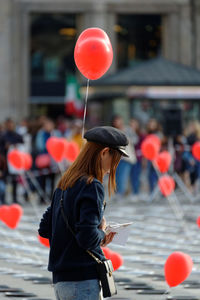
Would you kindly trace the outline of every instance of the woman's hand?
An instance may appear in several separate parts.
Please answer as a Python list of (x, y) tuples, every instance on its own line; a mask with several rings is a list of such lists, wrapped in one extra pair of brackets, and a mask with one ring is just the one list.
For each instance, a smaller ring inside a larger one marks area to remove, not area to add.
[(102, 248), (103, 247), (105, 247), (110, 243), (111, 243), (116, 233), (112, 232), (111, 232), (105, 236), (101, 243)]
[(100, 229), (104, 231), (106, 230), (106, 220), (104, 216), (103, 217), (101, 223), (99, 227), (99, 229)]

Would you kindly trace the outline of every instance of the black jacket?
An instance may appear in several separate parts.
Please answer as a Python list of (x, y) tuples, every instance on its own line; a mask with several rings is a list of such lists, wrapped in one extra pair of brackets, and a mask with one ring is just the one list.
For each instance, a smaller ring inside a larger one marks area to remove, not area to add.
[(104, 189), (101, 183), (95, 178), (91, 184), (86, 184), (85, 178), (77, 181), (75, 185), (64, 192), (64, 201), (63, 205), (65, 214), (72, 229), (75, 233), (75, 238), (66, 225), (61, 214), (60, 201), (62, 192), (61, 189), (57, 188), (54, 193), (51, 205), (44, 214), (40, 224), (38, 232), (41, 236), (50, 240), (50, 249), (48, 269), (49, 271), (53, 272), (53, 283), (61, 281), (75, 281), (93, 279), (97, 278), (96, 266), (96, 262), (85, 250), (91, 250), (100, 260), (105, 260), (105, 258), (100, 247), (100, 243), (104, 239), (105, 233), (98, 228), (102, 220), (104, 209)]

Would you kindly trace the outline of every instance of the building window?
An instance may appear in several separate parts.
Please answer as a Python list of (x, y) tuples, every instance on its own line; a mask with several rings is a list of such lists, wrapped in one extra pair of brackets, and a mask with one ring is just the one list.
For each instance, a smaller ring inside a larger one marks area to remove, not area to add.
[[(53, 93), (55, 96), (63, 93), (65, 78), (68, 73), (75, 73), (75, 65), (73, 55), (75, 42), (76, 42), (76, 14), (60, 14), (36, 13), (30, 15), (31, 21), (30, 43), (31, 59), (30, 65), (31, 67), (31, 94), (36, 96), (41, 95), (52, 95), (51, 86), (54, 86)], [(60, 87), (63, 83), (63, 88)]]
[(133, 65), (140, 61), (149, 59), (155, 57), (159, 55), (161, 51), (161, 33), (162, 29), (161, 24), (161, 15), (123, 15), (119, 14), (117, 18), (117, 23), (114, 28), (117, 34), (117, 57), (118, 69)]

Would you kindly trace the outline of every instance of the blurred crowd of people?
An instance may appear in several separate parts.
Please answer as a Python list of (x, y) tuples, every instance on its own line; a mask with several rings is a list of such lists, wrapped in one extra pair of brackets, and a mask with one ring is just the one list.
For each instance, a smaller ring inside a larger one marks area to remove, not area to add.
[[(31, 171), (43, 193), (38, 193), (38, 202), (42, 204), (46, 202), (46, 196), (50, 199), (54, 189), (56, 176), (59, 170), (55, 162), (44, 170), (38, 168), (34, 162), (38, 155), (47, 153), (46, 144), (47, 139), (51, 136), (63, 137), (69, 140), (75, 141), (81, 149), (82, 143), (82, 120), (76, 119), (72, 120), (60, 116), (57, 120), (52, 120), (44, 115), (34, 119), (24, 119), (17, 125), (12, 119), (8, 119), (0, 125), (0, 204), (6, 203), (8, 198), (6, 194), (8, 184), (12, 188), (10, 201), (14, 203), (20, 203), (22, 199), (18, 199), (18, 187), (20, 186), (23, 191), (23, 201), (29, 201), (29, 191), (37, 193), (37, 189), (27, 177), (27, 179), (21, 174), (14, 172), (7, 162), (7, 155), (9, 150), (17, 147), (31, 154), (33, 159), (33, 165)], [(140, 124), (138, 120), (133, 118), (129, 120), (129, 124), (125, 124), (123, 118), (119, 115), (112, 117), (111, 125), (125, 132), (128, 137), (130, 142), (128, 148), (130, 158), (122, 158), (119, 164), (116, 175), (117, 187), (117, 196), (121, 197), (128, 194), (137, 197), (141, 192), (152, 193), (157, 183), (158, 176), (151, 162), (146, 160), (142, 155), (141, 148), (141, 144), (147, 135), (151, 134), (155, 134), (161, 139), (161, 150), (169, 150), (169, 138), (164, 135), (161, 125), (156, 119), (149, 119), (145, 126)], [(192, 156), (191, 147), (196, 141), (200, 141), (200, 121), (190, 121), (185, 127), (181, 135), (176, 136), (172, 138), (173, 146), (173, 160), (171, 168), (171, 172), (176, 172), (190, 191), (195, 192), (200, 176), (200, 163)], [(146, 178), (144, 183), (143, 177)]]

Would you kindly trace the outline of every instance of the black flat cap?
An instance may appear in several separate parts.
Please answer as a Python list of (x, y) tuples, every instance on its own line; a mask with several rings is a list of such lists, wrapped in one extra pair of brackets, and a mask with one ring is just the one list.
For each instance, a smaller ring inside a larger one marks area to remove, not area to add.
[(99, 127), (95, 127), (87, 131), (84, 135), (84, 137), (87, 141), (94, 142), (98, 143), (117, 150), (120, 151), (123, 156), (128, 157), (130, 157), (129, 156), (126, 151), (126, 146), (127, 146), (129, 142), (125, 134), (121, 131), (113, 127), (109, 126), (103, 126)]

